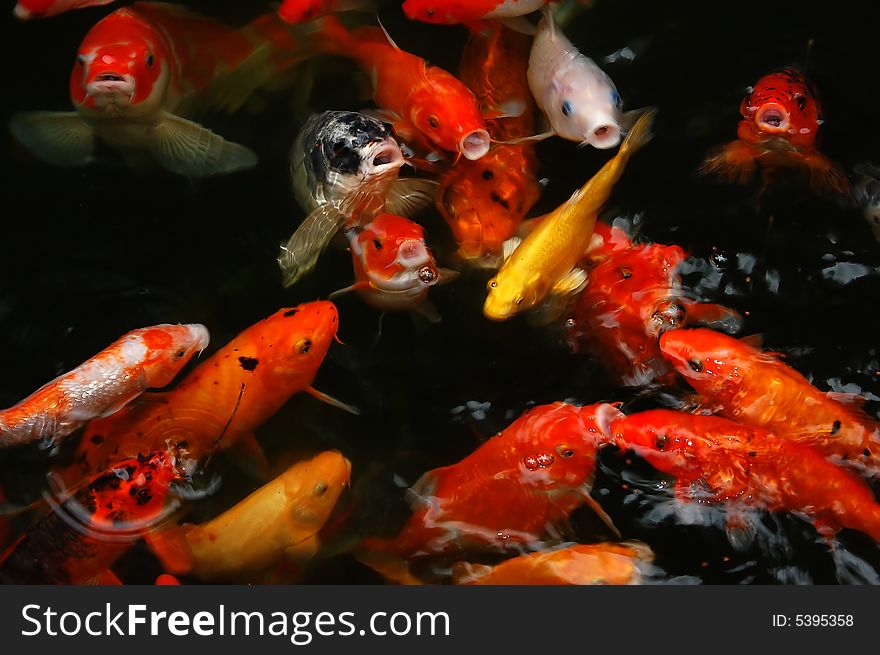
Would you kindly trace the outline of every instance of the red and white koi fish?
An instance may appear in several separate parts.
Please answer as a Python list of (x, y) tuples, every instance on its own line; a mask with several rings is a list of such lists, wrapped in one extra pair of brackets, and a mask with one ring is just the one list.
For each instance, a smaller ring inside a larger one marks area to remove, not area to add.
[(187, 363), (196, 351), (201, 352), (209, 344), (209, 333), (201, 323), (180, 325), (158, 325), (131, 331), (78, 367), (48, 383), (13, 407), (0, 411), (0, 447), (16, 446), (44, 439), (59, 441), (92, 419), (108, 416), (120, 410), (147, 389), (165, 387)]

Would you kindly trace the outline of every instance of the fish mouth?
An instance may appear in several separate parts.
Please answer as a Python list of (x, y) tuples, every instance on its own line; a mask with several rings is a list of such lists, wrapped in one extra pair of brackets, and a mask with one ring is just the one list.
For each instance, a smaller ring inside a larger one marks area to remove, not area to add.
[(620, 142), (621, 136), (621, 131), (619, 126), (613, 121), (603, 121), (584, 132), (584, 142), (598, 149), (606, 149), (614, 147)]
[(189, 327), (190, 332), (195, 344), (195, 349), (200, 353), (206, 349), (210, 342), (210, 335), (208, 330), (204, 325), (198, 324), (191, 324)]
[(476, 160), (482, 157), (490, 150), (491, 140), (489, 133), (484, 129), (479, 129), (471, 132), (464, 136), (459, 143), (459, 149), (462, 155), (467, 159), (472, 160)]
[(366, 158), (368, 168), (371, 174), (380, 174), (399, 169), (405, 163), (403, 154), (399, 146), (396, 142), (389, 140), (385, 140), (369, 149)]
[(131, 100), (135, 93), (135, 82), (133, 76), (120, 74), (113, 72), (107, 72), (95, 76), (86, 86), (86, 91), (89, 96), (102, 96), (125, 97)]
[(787, 132), (790, 124), (790, 118), (788, 112), (780, 105), (774, 103), (762, 106), (758, 111), (755, 118), (759, 128), (763, 131), (771, 133), (782, 133)]
[(648, 331), (652, 336), (657, 337), (668, 331), (683, 327), (687, 319), (687, 310), (684, 304), (675, 298), (668, 298), (661, 301), (656, 305), (653, 313), (651, 314)]
[(398, 252), (397, 261), (403, 268), (411, 269), (431, 262), (431, 257), (424, 242), (417, 239), (409, 239), (400, 244)]

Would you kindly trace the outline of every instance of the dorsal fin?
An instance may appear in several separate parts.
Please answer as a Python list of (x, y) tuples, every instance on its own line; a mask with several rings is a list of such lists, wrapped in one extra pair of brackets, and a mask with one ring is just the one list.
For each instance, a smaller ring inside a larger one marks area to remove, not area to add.
[(380, 27), (390, 45), (396, 50), (401, 51), (401, 48), (398, 46), (380, 20), (377, 15), (377, 20)]

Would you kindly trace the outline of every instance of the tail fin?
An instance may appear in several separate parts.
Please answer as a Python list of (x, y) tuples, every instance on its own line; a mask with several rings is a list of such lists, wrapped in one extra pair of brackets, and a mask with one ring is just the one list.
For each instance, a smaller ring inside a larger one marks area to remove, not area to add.
[(632, 128), (628, 133), (620, 147), (618, 154), (619, 157), (629, 158), (633, 154), (645, 145), (653, 138), (652, 125), (657, 112), (657, 108), (653, 107), (646, 110), (637, 120)]
[(337, 17), (330, 15), (308, 24), (310, 28), (309, 39), (311, 48), (318, 52), (342, 55), (351, 54), (354, 44), (354, 40), (351, 34)]

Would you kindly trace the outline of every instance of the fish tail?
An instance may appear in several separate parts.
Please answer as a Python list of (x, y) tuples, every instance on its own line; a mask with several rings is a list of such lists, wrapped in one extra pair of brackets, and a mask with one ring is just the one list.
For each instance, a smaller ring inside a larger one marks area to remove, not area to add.
[(622, 157), (627, 158), (647, 144), (653, 137), (652, 125), (658, 109), (654, 107), (648, 109), (639, 117), (630, 131), (629, 131), (619, 149), (618, 157)]
[(328, 54), (351, 54), (355, 48), (355, 40), (349, 31), (338, 18), (329, 14), (310, 24), (312, 26), (309, 36), (311, 45), (316, 51)]

